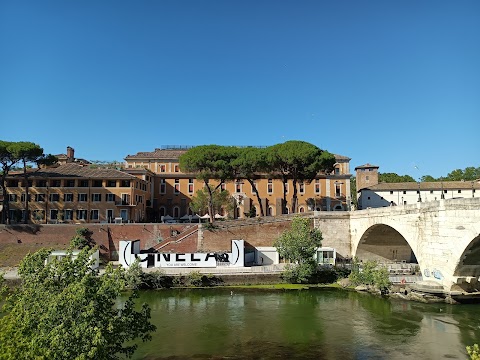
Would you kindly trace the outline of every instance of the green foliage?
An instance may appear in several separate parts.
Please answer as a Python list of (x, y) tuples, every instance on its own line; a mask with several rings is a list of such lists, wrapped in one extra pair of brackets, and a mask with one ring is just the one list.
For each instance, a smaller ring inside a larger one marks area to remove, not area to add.
[(477, 343), (472, 346), (467, 346), (466, 349), (469, 356), (471, 360), (480, 360), (480, 349)]
[(137, 257), (134, 262), (129, 266), (129, 268), (125, 270), (124, 278), (125, 280), (125, 287), (128, 289), (132, 289), (136, 290), (141, 288), (143, 283), (143, 277), (144, 273), (141, 267), (140, 261)]
[[(336, 160), (334, 155), (326, 151), (320, 149), (314, 145), (303, 141), (288, 141), (286, 142), (272, 146), (266, 149), (267, 153), (266, 157), (271, 175), (279, 174), (285, 183), (290, 178), (293, 183), (293, 195), (292, 212), (296, 212), (297, 194), (297, 182), (311, 182), (320, 171), (332, 171)], [(286, 188), (284, 188), (284, 201), (286, 204)]]
[(291, 264), (287, 265), (281, 275), (281, 278), (287, 282), (300, 284), (313, 283), (313, 278), (316, 273), (318, 264), (316, 262), (313, 258), (298, 264)]
[(91, 237), (93, 233), (92, 231), (91, 231), (87, 228), (77, 228), (76, 231), (76, 235), (74, 235), (70, 241), (70, 244), (71, 248), (76, 249), (80, 249), (87, 248), (91, 249), (94, 245), (94, 241)]
[(379, 173), (379, 182), (391, 183), (406, 182), (415, 182), (415, 179), (409, 175), (399, 175), (395, 173)]
[(311, 228), (310, 218), (294, 217), (291, 224), (291, 229), (284, 231), (275, 241), (273, 245), (276, 247), (279, 254), (282, 258), (286, 259), (295, 264), (287, 267), (282, 276), (286, 281), (294, 283), (305, 283), (310, 282), (312, 277), (315, 273), (317, 268), (317, 263), (314, 257), (316, 249), (321, 246), (322, 236), (321, 232), (317, 229)]
[(379, 266), (377, 262), (370, 260), (365, 262), (361, 264), (355, 259), (352, 265), (352, 270), (349, 277), (350, 281), (355, 285), (369, 285), (374, 286), (379, 289), (383, 291), (388, 289), (392, 286), (389, 277), (388, 270), (384, 267)]
[(313, 258), (314, 255), (317, 248), (321, 246), (322, 234), (318, 229), (311, 228), (311, 219), (295, 216), (292, 221), (290, 229), (283, 232), (274, 242), (273, 246), (276, 247), (278, 252), (281, 257), (288, 260), (293, 263), (298, 263), (300, 264), (308, 261)]
[(209, 214), (212, 218), (216, 213), (221, 213), (223, 209), (228, 212), (233, 212), (233, 199), (230, 195), (228, 191), (219, 189), (209, 185), (210, 189), (210, 192), (206, 189), (199, 189), (196, 193), (191, 200), (190, 207), (194, 213), (209, 213), (210, 194), (211, 193), (211, 198), (213, 214)]
[(191, 286), (195, 287), (202, 286), (202, 277), (203, 275), (198, 271), (191, 271), (185, 276), (184, 285), (187, 286)]
[(113, 269), (110, 265), (105, 270), (105, 274), (101, 276), (91, 269), (89, 257), (93, 251), (84, 248), (75, 259), (68, 257), (45, 264), (45, 259), (49, 256), (50, 250), (42, 250), (36, 253), (27, 255), (20, 265), (19, 272), (23, 284), (8, 297), (3, 308), (5, 315), (0, 320), (0, 359), (119, 359), (122, 355), (130, 357), (137, 347), (132, 340), (139, 338), (146, 341), (151, 339), (151, 332), (155, 331), (155, 326), (150, 323), (150, 308), (144, 304), (139, 311), (135, 310), (135, 291), (119, 303), (119, 299), (124, 286), (125, 273), (122, 268)]

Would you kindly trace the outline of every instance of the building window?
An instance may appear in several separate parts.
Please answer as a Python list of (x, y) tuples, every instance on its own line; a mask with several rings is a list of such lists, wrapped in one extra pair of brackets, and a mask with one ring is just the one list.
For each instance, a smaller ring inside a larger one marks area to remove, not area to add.
[(434, 193), (432, 189), (430, 192), (430, 194), (433, 194)]
[(51, 209), (50, 212), (50, 220), (56, 220), (58, 217), (58, 210), (56, 209)]
[(75, 180), (66, 180), (65, 188), (66, 187), (75, 187)]
[(86, 202), (87, 200), (87, 194), (85, 193), (79, 193), (78, 196), (78, 200), (76, 201), (81, 202)]
[(90, 218), (92, 220), (99, 220), (99, 210), (95, 209), (93, 209), (92, 211), (91, 209)]
[(15, 194), (8, 194), (9, 200), (9, 202), (16, 202), (17, 200), (17, 195)]
[(55, 187), (59, 187), (63, 186), (61, 184), (61, 180), (51, 180), (50, 182), (50, 186)]
[(107, 209), (106, 212), (106, 218), (108, 222), (113, 222), (114, 216), (114, 210), (112, 209)]
[(269, 206), (267, 211), (267, 215), (269, 216), (273, 216), (273, 207), (271, 206)]
[(458, 190), (458, 193), (461, 193), (461, 190)]
[(391, 196), (393, 193), (393, 191), (390, 191)]
[(103, 184), (102, 180), (93, 180), (92, 183), (92, 187), (102, 187), (103, 185)]
[(366, 176), (365, 177), (366, 182), (370, 181), (369, 180), (369, 176), (368, 175)]
[(314, 188), (315, 193), (318, 194), (320, 193), (320, 181), (319, 179), (315, 179), (315, 183)]
[(299, 212), (302, 213), (306, 212), (305, 211), (304, 207), (302, 206), (299, 207)]
[(175, 165), (174, 166), (174, 171), (175, 173), (179, 172), (179, 165), (177, 164)]
[(178, 218), (180, 217), (179, 212), (180, 214), (180, 210), (178, 206), (175, 206), (173, 209), (173, 216), (174, 218)]
[(45, 200), (45, 194), (36, 194), (35, 197), (35, 201), (40, 202), (44, 202)]
[(65, 209), (64, 212), (64, 220), (73, 220), (73, 210), (69, 209)]
[(238, 179), (235, 184), (235, 192), (238, 193), (242, 192), (242, 185), (240, 181)]
[(166, 194), (166, 180), (164, 179), (160, 179), (160, 194)]
[(267, 188), (267, 192), (268, 194), (272, 194), (273, 192), (273, 181), (272, 179), (268, 179)]
[(130, 187), (130, 180), (122, 180), (121, 183), (121, 185), (119, 186), (124, 187)]
[(89, 180), (80, 180), (79, 183), (79, 187), (88, 187), (89, 185)]
[(7, 187), (18, 187), (18, 180), (7, 180)]
[(130, 205), (130, 195), (128, 194), (121, 194), (122, 204), (123, 205)]
[(179, 194), (180, 192), (180, 184), (179, 179), (174, 179), (174, 192), (175, 194)]
[(166, 171), (166, 166), (165, 164), (161, 164), (160, 167), (160, 171), (161, 173), (165, 173)]
[(51, 193), (49, 196), (49, 201), (53, 202), (57, 202), (60, 201), (60, 194), (56, 193)]
[(47, 181), (45, 180), (37, 180), (36, 182), (36, 186), (39, 187), (47, 187)]
[(107, 193), (106, 196), (106, 201), (109, 202), (114, 202), (115, 200), (115, 194), (109, 193)]
[(76, 216), (77, 220), (85, 220), (86, 222), (87, 218), (87, 210), (76, 210)]
[(299, 185), (299, 190), (300, 194), (304, 194), (305, 190), (305, 184), (302, 182), (300, 182)]
[(338, 175), (340, 174), (340, 169), (341, 168), (337, 167), (335, 169), (335, 174)]
[(403, 194), (406, 194), (406, 191), (403, 191)]
[(166, 208), (163, 206), (162, 205), (159, 209), (159, 215), (162, 217), (166, 215)]
[(106, 187), (116, 187), (117, 185), (117, 184), (116, 180), (107, 180), (106, 185)]
[(221, 191), (225, 191), (226, 189), (226, 184), (225, 183), (221, 183), (220, 187)]
[(67, 202), (73, 202), (73, 193), (65, 193), (64, 196), (64, 201)]
[(335, 195), (336, 197), (340, 197), (341, 195), (341, 184), (335, 184)]
[(192, 178), (189, 178), (188, 181), (188, 192), (191, 194), (195, 193), (194, 192), (194, 183)]
[(95, 202), (101, 202), (101, 194), (99, 193), (94, 193), (92, 194), (91, 195), (92, 201)]

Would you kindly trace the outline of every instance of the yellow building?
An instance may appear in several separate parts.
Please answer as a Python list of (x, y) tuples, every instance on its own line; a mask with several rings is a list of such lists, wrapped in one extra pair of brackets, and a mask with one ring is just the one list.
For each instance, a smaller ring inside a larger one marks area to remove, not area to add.
[[(59, 166), (40, 169), (32, 169), (28, 171), (30, 223), (90, 223), (111, 222), (120, 218), (124, 221), (142, 221), (147, 219), (151, 207), (153, 175), (145, 170), (132, 174), (114, 169), (100, 168), (96, 165), (72, 162), (64, 162)], [(10, 173), (7, 179), (7, 192), (9, 199), (9, 216), (12, 223), (21, 223), (25, 215), (25, 208), (26, 190), (23, 172)]]
[[(152, 194), (153, 210), (157, 218), (168, 215), (178, 220), (184, 216), (192, 215), (189, 204), (196, 191), (204, 187), (203, 181), (198, 181), (193, 174), (187, 174), (182, 172), (179, 165), (179, 157), (188, 150), (188, 147), (163, 147), (150, 152), (140, 152), (126, 157), (126, 171), (130, 172), (136, 169), (145, 169), (155, 174)], [(349, 164), (350, 158), (335, 154), (336, 162), (333, 173), (319, 173), (311, 183), (298, 183), (298, 212), (315, 211), (348, 210), (351, 202), (350, 195), (350, 173)], [(282, 207), (286, 213), (292, 204), (293, 186), (291, 180), (285, 184), (287, 191), (287, 205), (283, 205), (283, 184), (282, 180), (270, 178), (263, 174), (259, 174), (256, 184), (265, 214), (271, 216), (282, 214)], [(224, 183), (224, 187), (237, 201), (237, 208), (233, 217), (242, 218), (253, 212), (259, 215), (260, 211), (259, 203), (251, 185), (245, 179)]]

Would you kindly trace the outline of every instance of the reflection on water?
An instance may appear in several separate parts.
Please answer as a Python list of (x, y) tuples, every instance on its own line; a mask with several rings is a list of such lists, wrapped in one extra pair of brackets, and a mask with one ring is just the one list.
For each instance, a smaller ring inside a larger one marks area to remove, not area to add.
[(348, 359), (467, 359), (465, 346), (480, 342), (480, 305), (423, 304), (405, 301), (384, 299), (365, 294), (333, 289), (323, 289), (303, 291), (281, 291), (237, 290), (233, 295), (226, 289), (188, 290), (169, 290), (142, 292), (139, 300), (148, 303), (152, 309), (152, 320), (157, 327), (152, 342), (141, 343), (133, 359)]

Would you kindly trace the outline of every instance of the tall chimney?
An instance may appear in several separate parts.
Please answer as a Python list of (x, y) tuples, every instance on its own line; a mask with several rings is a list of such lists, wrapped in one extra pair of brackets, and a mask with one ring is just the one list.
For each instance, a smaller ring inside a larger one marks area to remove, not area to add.
[(68, 146), (67, 147), (67, 162), (73, 162), (74, 160), (74, 149), (72, 147)]

